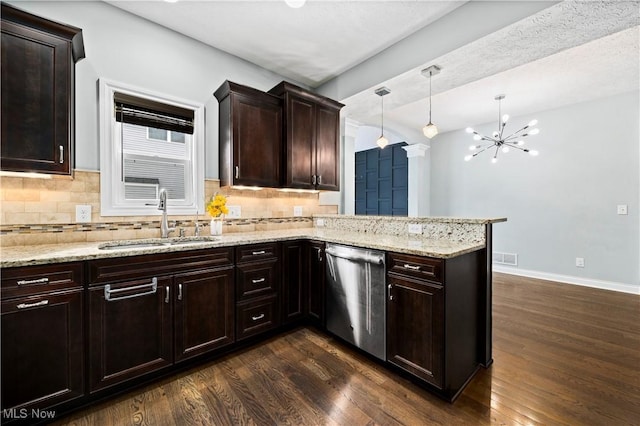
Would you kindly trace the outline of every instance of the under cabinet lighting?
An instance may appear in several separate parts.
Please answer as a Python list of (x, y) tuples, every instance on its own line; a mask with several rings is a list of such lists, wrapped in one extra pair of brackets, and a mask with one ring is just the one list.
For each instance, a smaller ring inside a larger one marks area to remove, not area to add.
[(319, 190), (300, 189), (292, 188), (281, 188), (277, 190), (280, 192), (292, 193), (296, 193), (316, 194), (320, 192)]
[(0, 171), (0, 176), (5, 177), (31, 178), (42, 179), (52, 179), (52, 175), (48, 174), (31, 172), (18, 172), (4, 171)]
[(259, 191), (264, 189), (265, 188), (255, 186), (251, 186), (235, 185), (236, 186), (231, 186), (232, 189), (239, 190), (244, 190)]

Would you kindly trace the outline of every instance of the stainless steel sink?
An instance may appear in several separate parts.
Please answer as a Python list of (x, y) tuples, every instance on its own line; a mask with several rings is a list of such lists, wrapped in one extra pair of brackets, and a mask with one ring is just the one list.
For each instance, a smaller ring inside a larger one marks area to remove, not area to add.
[(122, 250), (142, 248), (155, 248), (160, 247), (203, 244), (217, 241), (218, 237), (206, 236), (199, 237), (186, 237), (146, 239), (136, 240), (122, 240), (103, 243), (97, 247), (101, 250)]

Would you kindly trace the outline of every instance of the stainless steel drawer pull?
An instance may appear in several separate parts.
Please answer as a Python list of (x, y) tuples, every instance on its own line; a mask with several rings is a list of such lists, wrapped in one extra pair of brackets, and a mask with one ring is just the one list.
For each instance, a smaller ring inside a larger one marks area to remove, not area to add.
[(317, 180), (317, 184), (320, 185), (322, 184), (322, 176), (320, 175), (318, 175)]
[(265, 314), (263, 313), (257, 316), (252, 316), (252, 320), (255, 321), (259, 320), (265, 317)]
[(17, 308), (20, 309), (24, 309), (33, 307), (42, 306), (48, 305), (49, 301), (47, 300), (43, 300), (38, 302), (32, 303), (22, 303), (17, 305)]
[(169, 286), (166, 286), (165, 289), (166, 290), (165, 303), (169, 303), (170, 299), (170, 290)]
[[(157, 278), (155, 277), (151, 279), (151, 283), (128, 287), (112, 289), (110, 284), (105, 285), (104, 292), (104, 296), (106, 301), (115, 301), (138, 297), (156, 293), (157, 289)], [(140, 290), (147, 289), (149, 290), (141, 292), (140, 293), (130, 294), (122, 296), (118, 296), (118, 294), (127, 291)]]
[(182, 284), (179, 284), (178, 287), (178, 300), (181, 301), (182, 299)]
[(390, 301), (393, 301), (393, 295), (391, 294), (392, 286), (393, 288), (392, 284), (389, 284), (388, 287), (388, 296)]
[(239, 177), (239, 166), (236, 165), (235, 168), (235, 178), (238, 179)]
[(262, 250), (260, 251), (256, 251), (252, 252), (252, 255), (261, 255), (266, 254), (266, 251)]
[(265, 280), (265, 278), (262, 278), (258, 279), (253, 279), (252, 282), (253, 283), (255, 284), (264, 282)]
[(65, 146), (61, 145), (59, 147), (60, 156), (59, 161), (60, 164), (64, 163), (64, 147)]
[(21, 280), (17, 281), (17, 285), (42, 284), (50, 282), (49, 281), (48, 277), (44, 277), (42, 278), (27, 280)]
[(417, 271), (421, 269), (421, 267), (419, 266), (415, 266), (407, 264), (404, 264), (404, 268), (412, 270), (416, 270)]
[(312, 175), (312, 185), (316, 185), (316, 175)]

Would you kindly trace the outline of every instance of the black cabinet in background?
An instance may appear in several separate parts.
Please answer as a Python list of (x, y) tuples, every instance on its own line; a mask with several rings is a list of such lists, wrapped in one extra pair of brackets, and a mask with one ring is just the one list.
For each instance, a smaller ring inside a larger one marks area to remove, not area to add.
[(75, 135), (75, 62), (85, 57), (81, 29), (47, 20), (2, 3), (1, 66), (1, 112), (2, 118), (0, 166), (2, 170), (70, 175), (73, 170)]

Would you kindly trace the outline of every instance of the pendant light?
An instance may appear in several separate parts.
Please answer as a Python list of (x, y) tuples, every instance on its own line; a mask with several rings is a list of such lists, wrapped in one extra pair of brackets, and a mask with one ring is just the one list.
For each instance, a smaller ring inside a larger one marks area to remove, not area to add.
[(388, 139), (384, 135), (384, 102), (383, 100), (384, 96), (390, 93), (390, 90), (386, 87), (383, 86), (375, 90), (376, 94), (381, 97), (381, 134), (376, 142), (379, 148), (382, 149), (386, 147), (389, 143)]
[[(498, 159), (498, 154), (500, 150), (505, 154), (509, 152), (511, 148), (517, 149), (534, 156), (538, 156), (538, 151), (522, 147), (525, 143), (524, 138), (531, 135), (535, 135), (539, 133), (539, 128), (529, 129), (537, 124), (538, 120), (533, 120), (523, 127), (508, 136), (504, 136), (504, 132), (506, 124), (509, 118), (508, 114), (501, 115), (501, 101), (507, 96), (503, 94), (499, 94), (494, 99), (498, 101), (499, 105), (498, 112), (498, 130), (493, 132), (491, 137), (482, 135), (470, 127), (466, 129), (466, 133), (472, 133), (474, 141), (481, 141), (480, 144), (470, 146), (469, 150), (476, 151), (472, 154), (465, 156), (465, 161), (469, 161), (479, 154), (489, 149), (495, 148), (495, 152), (490, 162), (497, 163)], [(483, 141), (489, 142), (487, 145), (482, 145)]]
[(421, 71), (422, 75), (429, 78), (429, 120), (428, 124), (423, 127), (423, 133), (427, 138), (431, 139), (438, 134), (438, 130), (435, 124), (432, 123), (432, 104), (431, 106), (432, 91), (431, 82), (432, 76), (438, 74), (441, 70), (441, 66), (433, 65)]

